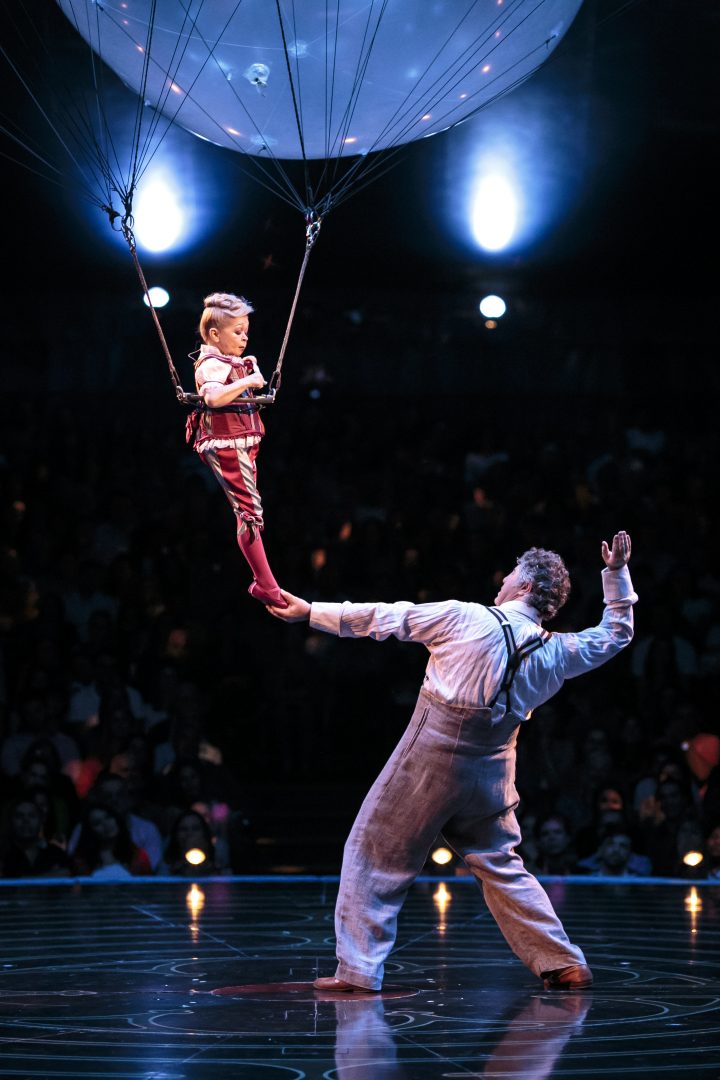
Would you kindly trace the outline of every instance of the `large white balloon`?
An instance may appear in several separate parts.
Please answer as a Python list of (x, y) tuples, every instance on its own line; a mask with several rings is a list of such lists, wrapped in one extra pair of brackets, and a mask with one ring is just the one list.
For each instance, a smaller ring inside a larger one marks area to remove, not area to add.
[[(531, 74), (555, 49), (582, 4), (579, 0), (280, 0), (280, 19), (276, 0), (153, 0), (56, 0), (73, 25), (129, 87), (189, 131), (220, 145), (255, 155), (318, 159), (362, 154), (418, 139), (456, 124)], [(152, 36), (147, 33), (154, 8)], [(143, 89), (143, 66), (148, 78)]]

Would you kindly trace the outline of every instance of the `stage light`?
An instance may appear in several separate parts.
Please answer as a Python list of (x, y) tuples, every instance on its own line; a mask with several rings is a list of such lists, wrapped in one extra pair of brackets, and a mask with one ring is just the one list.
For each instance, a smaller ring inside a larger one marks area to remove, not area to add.
[(186, 895), (186, 904), (194, 921), (203, 909), (205, 902), (205, 894), (194, 882)]
[(684, 904), (685, 908), (692, 916), (696, 915), (698, 911), (702, 910), (702, 899), (699, 895), (695, 886), (692, 886), (688, 894), (685, 898)]
[(443, 916), (448, 905), (451, 901), (452, 897), (444, 882), (441, 882), (433, 896), (433, 900), (438, 908), (441, 916)]
[(432, 861), (438, 865), (446, 865), (451, 861), (453, 857), (452, 853), (448, 848), (440, 847), (433, 851), (431, 857)]
[[(167, 305), (171, 297), (165, 288), (155, 286), (148, 289), (149, 299), (154, 308), (161, 308)], [(147, 295), (143, 294), (143, 302), (148, 308), (150, 305)]]
[(683, 859), (684, 865), (691, 867), (696, 867), (702, 862), (704, 857), (702, 853), (698, 851), (689, 851), (684, 854)]
[(485, 251), (498, 252), (508, 247), (516, 232), (518, 217), (518, 200), (514, 187), (506, 176), (497, 173), (484, 176), (479, 182), (475, 190), (472, 209), (472, 231), (476, 241)]
[(169, 181), (166, 173), (159, 173), (143, 182), (138, 186), (134, 209), (134, 232), (139, 246), (150, 252), (163, 252), (175, 246), (180, 239), (184, 228), (184, 219), (175, 185)]
[(194, 866), (199, 866), (206, 860), (206, 856), (204, 852), (197, 848), (192, 848), (185, 852), (185, 858), (187, 862)]
[(507, 310), (507, 306), (505, 302), (500, 296), (493, 294), (489, 294), (482, 299), (479, 304), (480, 313), (487, 319), (491, 320), (495, 320), (502, 317)]

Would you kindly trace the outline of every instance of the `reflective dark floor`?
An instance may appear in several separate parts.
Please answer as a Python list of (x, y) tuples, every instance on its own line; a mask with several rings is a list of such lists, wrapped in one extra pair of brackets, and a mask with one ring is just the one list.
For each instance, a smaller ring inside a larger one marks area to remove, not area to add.
[(704, 886), (546, 882), (546, 887), (572, 938), (583, 946), (597, 978), (591, 993), (551, 995), (509, 952), (474, 885), (466, 880), (420, 882), (413, 890), (401, 914), (401, 930), (382, 996), (320, 996), (308, 985), (316, 973), (332, 974), (334, 882), (236, 880), (108, 885), (6, 886), (0, 889), (2, 980), (0, 986), (0, 1076), (144, 1078), (148, 1080), (269, 1079), (411, 1080), (481, 1077), (543, 1078), (681, 1076), (720, 1077), (720, 888)]

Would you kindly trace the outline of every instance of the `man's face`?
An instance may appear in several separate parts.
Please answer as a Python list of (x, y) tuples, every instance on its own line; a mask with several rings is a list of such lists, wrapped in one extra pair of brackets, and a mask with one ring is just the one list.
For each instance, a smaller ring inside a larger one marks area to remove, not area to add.
[(631, 853), (631, 841), (628, 836), (621, 834), (606, 838), (602, 845), (601, 853), (602, 861), (609, 867), (615, 869), (625, 866)]
[(109, 807), (122, 817), (128, 810), (128, 801), (127, 790), (122, 780), (118, 779), (106, 780), (100, 787), (98, 791), (98, 800)]
[(501, 604), (508, 601), (516, 599), (520, 599), (527, 595), (531, 588), (531, 584), (521, 582), (520, 577), (520, 567), (516, 566), (509, 574), (504, 577), (501, 587), (495, 599), (495, 604)]
[(539, 846), (544, 853), (550, 855), (559, 854), (564, 851), (568, 843), (569, 837), (562, 822), (556, 819), (550, 819), (542, 825), (539, 834)]
[(39, 809), (30, 801), (20, 803), (12, 813), (11, 824), (11, 829), (13, 836), (19, 844), (28, 843), (39, 838), (42, 826), (42, 819)]

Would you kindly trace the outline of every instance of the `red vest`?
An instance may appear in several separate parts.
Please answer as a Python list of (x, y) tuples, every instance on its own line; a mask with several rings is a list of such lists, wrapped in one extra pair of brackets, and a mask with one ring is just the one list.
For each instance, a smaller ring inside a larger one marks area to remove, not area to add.
[[(195, 411), (188, 419), (188, 442), (194, 436), (194, 448), (201, 450), (204, 442), (211, 439), (231, 439), (254, 435), (262, 437), (266, 431), (260, 417), (260, 407), (252, 404), (253, 390), (247, 390), (234, 402), (229, 405), (216, 408), (203, 407)], [(220, 354), (207, 354), (227, 364), (228, 369), (224, 385), (253, 373), (252, 360), (232, 360)], [(237, 378), (232, 377), (237, 371)]]

